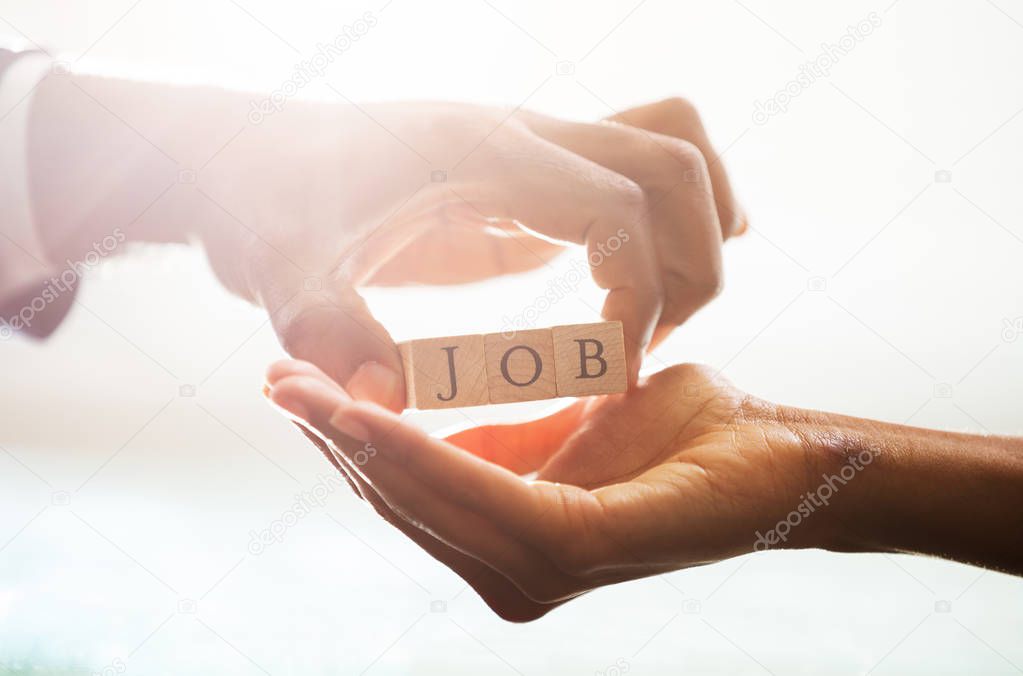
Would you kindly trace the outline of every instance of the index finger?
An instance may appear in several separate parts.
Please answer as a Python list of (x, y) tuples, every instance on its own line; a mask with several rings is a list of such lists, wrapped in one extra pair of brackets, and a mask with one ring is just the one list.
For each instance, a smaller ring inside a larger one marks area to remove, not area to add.
[(515, 149), (498, 157), (484, 157), (481, 161), (501, 164), (500, 176), (471, 163), (465, 173), (454, 173), (448, 177), (452, 198), (467, 203), (483, 216), (517, 220), (545, 237), (586, 245), (588, 261), (594, 281), (608, 292), (601, 314), (605, 319), (622, 321), (626, 347), (626, 358), (630, 384), (636, 382), (642, 358), (660, 318), (665, 295), (657, 268), (657, 257), (649, 225), (648, 205), (643, 189), (629, 178), (530, 131), (524, 131), (513, 138)]
[(706, 159), (723, 238), (740, 235), (744, 232), (747, 224), (745, 214), (739, 205), (720, 154), (715, 151), (695, 106), (687, 100), (678, 97), (639, 106), (617, 113), (607, 119), (666, 136), (682, 139), (694, 144)]

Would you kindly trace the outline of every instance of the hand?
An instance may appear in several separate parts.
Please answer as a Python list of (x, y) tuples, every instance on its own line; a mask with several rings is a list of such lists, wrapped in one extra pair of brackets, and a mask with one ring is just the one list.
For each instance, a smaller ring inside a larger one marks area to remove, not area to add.
[[(292, 361), (275, 364), (268, 373), (272, 401), (293, 414), (325, 455), (377, 512), (465, 579), (500, 616), (515, 621), (533, 620), (568, 600), (595, 587), (701, 564), (753, 551), (759, 530), (769, 530), (795, 508), (828, 459), (813, 451), (786, 421), (781, 409), (743, 394), (702, 366), (676, 366), (653, 375), (627, 394), (581, 400), (551, 417), (525, 424), (473, 428), (444, 440), (432, 438), (376, 405), (352, 401), (341, 387), (309, 363)], [(777, 545), (799, 546), (826, 541), (827, 519), (809, 518)], [(537, 472), (535, 481), (525, 481), (518, 475)], [(838, 468), (839, 455), (829, 461)]]
[[(593, 588), (764, 549), (817, 547), (844, 552), (902, 552), (934, 555), (1023, 575), (1023, 438), (941, 432), (776, 405), (740, 392), (704, 366), (680, 365), (655, 373), (626, 394), (583, 399), (550, 417), (528, 423), (473, 428), (439, 441), (370, 402), (353, 402), (341, 387), (309, 363), (292, 361), (276, 363), (268, 373), (271, 400), (289, 412), (351, 485), (378, 513), (466, 580), (502, 618), (528, 621)], [(520, 475), (536, 472), (535, 480), (525, 481)]]
[[(207, 192), (245, 227), (204, 232), (213, 265), (232, 289), (270, 309), (275, 328), (289, 354), (314, 362), (356, 398), (372, 400), (396, 411), (404, 406), (401, 360), (387, 330), (376, 321), (357, 291), (363, 285), (456, 284), (539, 267), (561, 251), (558, 242), (587, 244), (595, 282), (609, 290), (602, 314), (623, 321), (632, 383), (636, 380), (643, 354), (718, 292), (721, 284), (720, 242), (745, 227), (721, 163), (714, 154), (695, 110), (685, 102), (673, 100), (634, 109), (605, 124), (570, 123), (537, 114), (457, 104), (383, 104), (339, 109), (295, 103), (227, 146), (203, 173)], [(302, 291), (305, 279), (314, 276), (322, 279), (322, 292)], [(443, 181), (431, 181), (431, 171), (443, 171)]]
[(399, 354), (386, 329), (375, 320), (357, 290), (366, 284), (456, 284), (545, 265), (567, 242), (587, 245), (594, 280), (608, 291), (602, 315), (624, 322), (630, 383), (635, 383), (645, 349), (659, 341), (718, 292), (721, 285), (721, 241), (746, 227), (722, 166), (692, 105), (677, 99), (635, 108), (600, 124), (571, 123), (524, 111), (439, 103), (395, 103), (360, 106), (293, 100), (273, 114), (250, 117), (259, 95), (73, 73), (47, 77), (35, 91), (29, 144), (34, 210), (43, 240), (55, 260), (76, 256), (115, 224), (123, 224), (129, 239), (145, 241), (202, 241), (217, 275), (230, 290), (267, 308), (280, 340), (290, 354), (313, 361), (356, 396), (398, 410), (405, 404)]

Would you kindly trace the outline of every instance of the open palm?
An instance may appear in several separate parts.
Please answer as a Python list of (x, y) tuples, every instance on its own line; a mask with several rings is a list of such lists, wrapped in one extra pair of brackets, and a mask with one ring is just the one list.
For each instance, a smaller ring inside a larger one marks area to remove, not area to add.
[(532, 620), (571, 598), (599, 586), (710, 562), (753, 550), (757, 530), (771, 527), (799, 502), (814, 462), (778, 408), (744, 394), (702, 366), (673, 366), (646, 379), (628, 394), (584, 399), (547, 418), (523, 424), (476, 427), (442, 440), (433, 438), (376, 405), (351, 401), (343, 389), (308, 363), (291, 361), (277, 364), (269, 372), (273, 401), (293, 413), (334, 466), (348, 477), (356, 491), (385, 518), (469, 582), (494, 610), (508, 620)]

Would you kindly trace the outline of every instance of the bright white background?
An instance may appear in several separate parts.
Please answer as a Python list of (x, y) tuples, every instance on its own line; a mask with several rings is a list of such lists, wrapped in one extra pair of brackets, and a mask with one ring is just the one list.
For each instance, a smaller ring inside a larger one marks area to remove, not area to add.
[[(263, 368), (282, 354), (262, 313), (221, 292), (196, 253), (179, 249), (135, 252), (91, 275), (68, 321), (48, 343), (0, 342), (0, 673), (91, 673), (123, 663), (129, 673), (523, 673), (926, 673), (1015, 673), (1023, 670), (1023, 581), (966, 566), (902, 556), (841, 556), (809, 552), (758, 555), (597, 591), (528, 626), (499, 621), (465, 585), (340, 489), (258, 556), (249, 552), (250, 531), (264, 529), (328, 474), (327, 464), (259, 395)], [(74, 3), (2, 0), (0, 35), (130, 64), (132, 69), (272, 90), (304, 59), (368, 9), (379, 24), (331, 67), (325, 79), (353, 100), (432, 98), (526, 106), (562, 116), (591, 120), (644, 101), (682, 94), (697, 103), (751, 216), (751, 234), (726, 246), (727, 290), (660, 349), (650, 367), (682, 361), (707, 361), (752, 393), (787, 403), (946, 429), (1023, 434), (1023, 336), (1004, 329), (1023, 314), (1023, 77), (1023, 5), (1017, 0), (962, 2), (602, 2), (323, 2), (111, 0)], [(373, 293), (372, 303), (398, 337), (493, 330), (539, 295), (568, 260), (550, 269), (444, 295), (434, 290)], [(783, 87), (808, 60), (874, 10), (883, 25), (764, 126), (752, 122), (753, 105)], [(428, 429), (543, 411), (549, 404), (412, 416)], [(541, 317), (546, 325), (593, 319), (600, 295), (588, 285)], [(555, 75), (559, 61), (573, 62), (574, 75)], [(304, 95), (336, 96), (317, 82)], [(934, 181), (938, 170), (951, 171), (951, 183)]]

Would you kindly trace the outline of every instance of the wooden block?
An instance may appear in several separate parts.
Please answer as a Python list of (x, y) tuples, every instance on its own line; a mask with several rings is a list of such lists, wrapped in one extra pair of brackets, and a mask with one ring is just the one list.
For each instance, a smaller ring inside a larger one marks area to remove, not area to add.
[(555, 358), (557, 390), (557, 396), (580, 396), (623, 392), (627, 390), (627, 373), (622, 323), (617, 321), (560, 326), (552, 328)]
[(479, 334), (414, 340), (399, 344), (405, 370), (407, 406), (422, 409), (437, 409), (480, 405), (489, 403), (484, 354), (484, 337)]
[(484, 346), (486, 361), (487, 382), (491, 403), (501, 403), (553, 398), (557, 395), (553, 338), (551, 329), (514, 331), (511, 335), (500, 333), (484, 335)]

